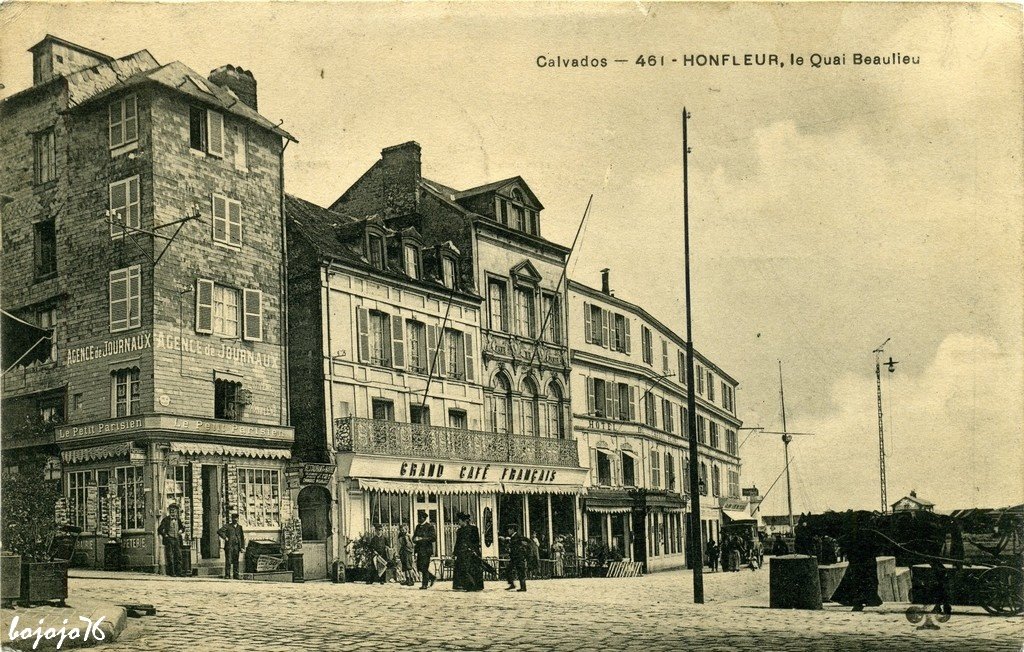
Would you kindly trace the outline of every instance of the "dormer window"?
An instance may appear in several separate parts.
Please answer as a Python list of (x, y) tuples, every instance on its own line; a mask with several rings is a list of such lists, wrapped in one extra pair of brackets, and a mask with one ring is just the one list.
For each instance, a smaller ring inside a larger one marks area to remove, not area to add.
[(421, 278), (421, 273), (420, 254), (419, 250), (416, 246), (409, 244), (403, 245), (403, 260), (405, 272), (410, 278), (417, 279)]
[(442, 277), (442, 282), (446, 288), (453, 289), (455, 286), (456, 271), (454, 259), (447, 256), (441, 257)]
[(368, 256), (371, 265), (379, 269), (383, 269), (385, 259), (384, 242), (384, 238), (379, 235), (371, 234), (367, 236)]

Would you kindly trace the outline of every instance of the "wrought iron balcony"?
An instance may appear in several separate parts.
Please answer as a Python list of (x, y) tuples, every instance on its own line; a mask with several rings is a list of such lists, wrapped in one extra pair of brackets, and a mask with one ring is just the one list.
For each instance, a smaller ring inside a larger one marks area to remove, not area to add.
[(543, 465), (569, 467), (579, 467), (577, 443), (573, 440), (494, 433), (425, 425), (349, 417), (335, 419), (335, 447), (336, 451), (398, 456), (411, 456), (422, 458)]

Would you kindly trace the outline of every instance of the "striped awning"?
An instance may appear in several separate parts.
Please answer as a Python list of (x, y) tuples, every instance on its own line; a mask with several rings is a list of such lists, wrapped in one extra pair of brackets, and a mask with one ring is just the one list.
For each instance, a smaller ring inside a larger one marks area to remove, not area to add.
[(270, 459), (291, 459), (291, 450), (285, 449), (256, 448), (206, 443), (179, 442), (171, 442), (170, 447), (171, 451), (188, 455), (218, 455)]
[(584, 507), (585, 511), (589, 512), (607, 514), (616, 514), (629, 513), (633, 511), (633, 507), (619, 506), (589, 505), (589, 504)]
[(584, 488), (580, 485), (548, 485), (524, 484), (506, 482), (501, 483), (505, 493), (510, 494), (583, 494)]
[(358, 484), (361, 489), (373, 492), (395, 494), (432, 493), (444, 495), (461, 494), (494, 494), (503, 493), (501, 483), (483, 483), (463, 482), (459, 483), (437, 482), (397, 481), (389, 480), (358, 478)]
[(132, 442), (123, 442), (108, 445), (79, 449), (61, 451), (61, 457), (64, 463), (77, 463), (103, 459), (114, 457), (127, 457), (132, 448)]

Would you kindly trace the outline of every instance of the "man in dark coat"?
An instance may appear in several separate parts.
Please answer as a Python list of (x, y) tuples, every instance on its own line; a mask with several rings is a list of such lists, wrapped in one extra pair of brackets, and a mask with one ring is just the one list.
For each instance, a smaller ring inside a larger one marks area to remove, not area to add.
[(158, 533), (161, 538), (164, 547), (166, 564), (166, 574), (172, 576), (178, 576), (182, 575), (181, 568), (182, 542), (185, 531), (185, 527), (179, 515), (179, 507), (175, 504), (171, 504), (168, 508), (168, 515), (163, 518), (158, 527)]
[(507, 529), (507, 536), (499, 538), (507, 545), (509, 557), (509, 564), (506, 570), (507, 590), (516, 590), (515, 581), (518, 578), (520, 592), (526, 592), (527, 559), (530, 553), (531, 544), (530, 540), (520, 534), (516, 524), (508, 524)]
[(718, 571), (719, 553), (719, 547), (713, 539), (709, 539), (706, 548), (706, 552), (708, 564), (712, 572)]
[(238, 514), (233, 512), (230, 516), (230, 522), (221, 527), (218, 531), (218, 535), (224, 543), (225, 565), (224, 575), (225, 579), (239, 579), (239, 556), (245, 545), (245, 538), (243, 528), (238, 522)]
[(475, 591), (483, 591), (483, 573), (480, 536), (478, 528), (470, 523), (470, 516), (465, 513), (459, 513), (457, 518), (460, 525), (456, 533), (454, 552), (454, 561), (453, 586), (454, 590)]
[(434, 546), (436, 539), (436, 528), (430, 521), (427, 512), (419, 512), (418, 523), (413, 534), (413, 541), (415, 549), (416, 566), (421, 578), (421, 589), (426, 589), (434, 584), (436, 578), (430, 571), (431, 559), (434, 553)]
[(383, 533), (381, 523), (374, 523), (374, 531), (370, 538), (367, 563), (367, 571), (368, 577), (366, 583), (371, 585), (378, 581), (381, 585), (386, 583), (385, 573), (388, 556), (387, 550), (389, 542)]

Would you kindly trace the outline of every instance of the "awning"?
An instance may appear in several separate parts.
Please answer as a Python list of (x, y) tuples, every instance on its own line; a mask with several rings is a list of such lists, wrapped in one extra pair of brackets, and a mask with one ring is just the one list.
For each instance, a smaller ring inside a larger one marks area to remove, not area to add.
[(722, 509), (722, 514), (731, 522), (738, 522), (743, 521), (756, 522), (756, 518), (744, 512), (734, 510)]
[(687, 498), (681, 495), (672, 493), (648, 493), (645, 497), (645, 502), (648, 507), (655, 507), (662, 508), (666, 510), (685, 510), (687, 503)]
[(510, 494), (581, 494), (585, 491), (581, 485), (540, 485), (512, 483), (506, 482), (501, 484), (505, 493)]
[(430, 482), (400, 481), (358, 478), (357, 480), (360, 488), (366, 491), (394, 494), (432, 493), (444, 495), (461, 494), (494, 494), (503, 493), (502, 483), (490, 482), (475, 483), (471, 482), (452, 483), (444, 482)]
[(61, 451), (61, 459), (66, 463), (77, 463), (103, 459), (114, 457), (127, 457), (132, 447), (131, 441), (106, 445), (80, 449)]
[(585, 499), (584, 504), (584, 510), (597, 513), (617, 514), (618, 513), (627, 513), (632, 511), (634, 507), (634, 498), (624, 491), (592, 490)]
[(291, 459), (291, 450), (285, 449), (256, 448), (204, 443), (178, 442), (171, 442), (170, 451), (190, 455), (221, 455), (269, 459)]
[(16, 364), (22, 364), (27, 365), (35, 361), (40, 362), (45, 361), (52, 351), (49, 342), (52, 335), (52, 329), (43, 329), (18, 318), (5, 311), (0, 310), (0, 321), (2, 321), (2, 357), (2, 371), (6, 372)]

